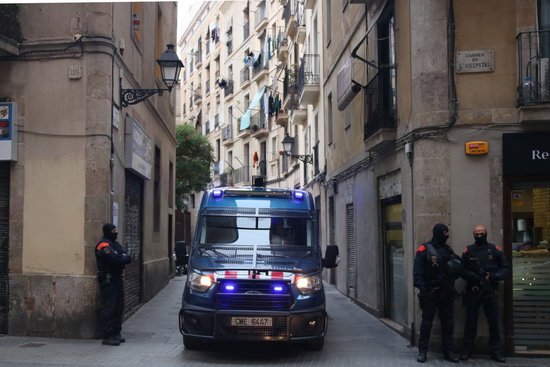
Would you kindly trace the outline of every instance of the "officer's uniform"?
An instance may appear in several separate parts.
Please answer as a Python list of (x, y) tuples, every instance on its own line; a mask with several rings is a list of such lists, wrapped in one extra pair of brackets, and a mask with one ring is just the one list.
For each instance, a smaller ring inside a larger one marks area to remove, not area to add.
[(453, 349), (453, 314), (455, 290), (454, 283), (456, 276), (447, 265), (450, 260), (458, 261), (458, 256), (453, 251), (446, 243), (447, 236), (442, 233), (449, 230), (444, 224), (438, 224), (433, 228), (434, 236), (430, 242), (435, 254), (430, 251), (428, 244), (420, 245), (416, 252), (413, 274), (414, 278), (414, 286), (420, 290), (419, 296), (420, 306), (422, 310), (422, 320), (418, 345), (419, 352), (418, 361), (425, 362), (433, 321), (436, 311), (439, 313), (442, 335), (442, 348), (446, 359), (456, 362), (458, 358), (452, 355)]
[(98, 270), (98, 277), (101, 293), (101, 304), (100, 315), (103, 337), (103, 344), (113, 345), (117, 345), (125, 340), (120, 336), (124, 306), (124, 294), (122, 274), (126, 264), (130, 263), (131, 259), (126, 250), (125, 251), (116, 240), (116, 234), (110, 234), (115, 225), (104, 225), (104, 236), (98, 243), (95, 248), (95, 252)]
[[(469, 359), (476, 336), (479, 310), (480, 305), (482, 306), (489, 326), (489, 347), (492, 358), (497, 360), (501, 359), (500, 354), (500, 340), (498, 298), (498, 281), (505, 279), (509, 272), (508, 262), (501, 248), (487, 242), (485, 237), (480, 241), (476, 239), (477, 244), (471, 244), (463, 251), (462, 260), (464, 268), (462, 277), (467, 281), (465, 292), (466, 319), (464, 331), (464, 338), (461, 359)], [(491, 274), (491, 280), (485, 280), (486, 274)]]

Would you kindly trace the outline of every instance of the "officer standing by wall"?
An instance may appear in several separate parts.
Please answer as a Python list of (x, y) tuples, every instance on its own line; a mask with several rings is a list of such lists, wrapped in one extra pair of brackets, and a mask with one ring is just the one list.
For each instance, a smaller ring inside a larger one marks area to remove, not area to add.
[(460, 259), (446, 242), (448, 238), (448, 227), (443, 224), (436, 224), (433, 228), (433, 236), (430, 242), (423, 244), (417, 249), (414, 264), (413, 274), (414, 278), (414, 286), (420, 290), (419, 301), (422, 312), (422, 320), (418, 345), (419, 351), (417, 361), (423, 364), (427, 359), (427, 354), (432, 326), (436, 311), (439, 313), (442, 333), (442, 347), (445, 359), (455, 363), (459, 361), (458, 357), (453, 354), (453, 312), (455, 295), (454, 282), (460, 273), (461, 268)]
[(110, 222), (103, 225), (103, 236), (96, 246), (95, 251), (101, 294), (100, 320), (102, 329), (102, 344), (106, 345), (117, 346), (126, 340), (120, 336), (124, 304), (124, 293), (122, 275), (125, 265), (130, 263), (131, 258), (127, 251), (116, 241), (118, 232), (116, 226)]
[(498, 281), (504, 280), (509, 273), (509, 266), (501, 248), (487, 241), (487, 228), (482, 225), (476, 225), (473, 230), (475, 243), (466, 247), (462, 256), (462, 260), (464, 268), (462, 277), (467, 281), (464, 298), (466, 313), (463, 346), (460, 359), (466, 360), (471, 357), (472, 348), (476, 337), (479, 309), (482, 305), (489, 327), (489, 349), (493, 360), (504, 363), (505, 359), (501, 356), (500, 345), (499, 313), (498, 304)]

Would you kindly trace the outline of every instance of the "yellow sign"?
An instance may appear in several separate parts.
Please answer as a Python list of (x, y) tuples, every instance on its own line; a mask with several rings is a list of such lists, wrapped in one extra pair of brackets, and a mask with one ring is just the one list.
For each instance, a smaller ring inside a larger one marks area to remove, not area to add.
[(480, 155), (487, 154), (489, 151), (489, 146), (488, 142), (484, 141), (473, 141), (471, 142), (467, 142), (465, 145), (465, 153), (468, 155)]

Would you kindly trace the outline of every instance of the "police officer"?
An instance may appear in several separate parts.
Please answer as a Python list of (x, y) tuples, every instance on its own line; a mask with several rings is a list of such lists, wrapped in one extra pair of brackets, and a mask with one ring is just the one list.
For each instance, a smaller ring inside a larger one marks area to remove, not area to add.
[(455, 363), (459, 361), (458, 357), (453, 354), (453, 309), (456, 292), (454, 288), (454, 282), (460, 273), (460, 260), (447, 243), (449, 227), (440, 223), (433, 226), (433, 236), (431, 241), (420, 246), (416, 252), (413, 274), (414, 278), (414, 286), (420, 290), (419, 299), (422, 312), (422, 320), (418, 345), (419, 352), (416, 360), (421, 363), (426, 361), (430, 335), (436, 310), (439, 314), (442, 333), (442, 347), (445, 359)]
[(462, 277), (467, 281), (464, 298), (466, 310), (466, 318), (462, 351), (460, 359), (465, 360), (470, 358), (474, 341), (476, 337), (479, 309), (482, 305), (489, 327), (489, 349), (493, 360), (504, 363), (505, 359), (501, 356), (500, 347), (499, 313), (498, 306), (498, 281), (504, 280), (509, 272), (508, 262), (501, 248), (487, 241), (487, 228), (482, 225), (476, 225), (473, 230), (475, 242), (464, 249), (462, 257), (464, 268)]
[(102, 344), (106, 345), (117, 346), (122, 343), (126, 340), (120, 335), (121, 329), (124, 304), (124, 295), (122, 275), (125, 266), (130, 263), (131, 258), (127, 251), (116, 241), (118, 232), (116, 226), (110, 222), (103, 225), (103, 236), (96, 246), (95, 251), (101, 294), (101, 301), (100, 318), (103, 336)]

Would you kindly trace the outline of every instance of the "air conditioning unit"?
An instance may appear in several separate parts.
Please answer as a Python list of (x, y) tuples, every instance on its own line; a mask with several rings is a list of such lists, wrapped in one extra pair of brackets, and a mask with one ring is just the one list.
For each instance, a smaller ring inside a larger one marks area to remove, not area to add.
[(539, 75), (540, 97), (541, 100), (550, 100), (550, 58), (541, 58), (539, 62)]

